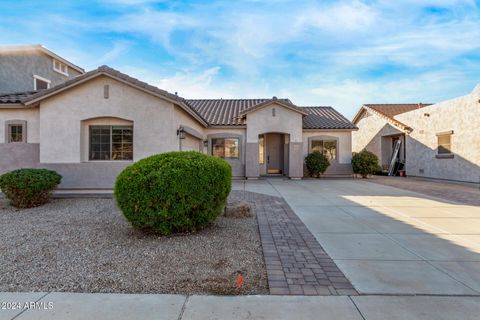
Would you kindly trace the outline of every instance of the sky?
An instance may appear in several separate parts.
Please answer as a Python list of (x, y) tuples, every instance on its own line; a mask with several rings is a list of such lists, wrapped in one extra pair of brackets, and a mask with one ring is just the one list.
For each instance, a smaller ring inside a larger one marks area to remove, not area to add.
[(70, 61), (88, 70), (107, 65), (141, 80), (186, 98), (288, 98), (298, 105), (331, 105), (351, 120), (362, 104), (367, 103), (432, 103), (467, 94), (480, 82), (480, 1), (464, 0), (291, 1), (287, 0), (199, 1), (102, 0), (94, 1), (2, 1), (0, 5), (0, 45), (41, 44)]

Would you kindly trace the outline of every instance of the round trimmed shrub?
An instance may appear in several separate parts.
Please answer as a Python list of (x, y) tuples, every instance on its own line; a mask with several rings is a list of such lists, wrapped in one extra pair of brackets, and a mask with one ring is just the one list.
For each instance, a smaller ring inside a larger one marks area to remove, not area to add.
[(314, 151), (314, 152), (309, 154), (305, 159), (306, 166), (308, 171), (309, 175), (313, 177), (320, 177), (326, 170), (330, 164), (329, 160), (328, 159), (325, 155), (318, 151)]
[(369, 174), (373, 174), (379, 170), (378, 157), (374, 153), (364, 150), (358, 153), (354, 153), (352, 157), (352, 168), (354, 173), (361, 174), (362, 178), (366, 178)]
[(125, 168), (116, 178), (114, 193), (118, 206), (128, 221), (136, 228), (153, 231), (162, 235), (195, 231), (200, 229), (210, 224), (221, 214), (231, 189), (232, 174), (230, 165), (222, 159), (192, 151), (187, 152), (170, 152), (152, 156), (141, 160)]
[(51, 191), (61, 182), (62, 176), (56, 172), (51, 170), (43, 169), (25, 168), (27, 169), (20, 169), (9, 172), (0, 176), (0, 189), (10, 201), (11, 205), (18, 208), (27, 208), (39, 206), (48, 202), (50, 198)]

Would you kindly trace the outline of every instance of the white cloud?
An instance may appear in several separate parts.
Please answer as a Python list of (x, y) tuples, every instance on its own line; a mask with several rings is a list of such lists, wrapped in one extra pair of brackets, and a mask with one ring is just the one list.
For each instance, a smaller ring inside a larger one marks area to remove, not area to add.
[(371, 7), (359, 1), (354, 1), (351, 3), (340, 2), (332, 6), (324, 7), (318, 7), (307, 8), (298, 13), (295, 20), (296, 27), (303, 31), (305, 28), (312, 27), (327, 31), (336, 33), (345, 31), (354, 32), (360, 32), (370, 28), (374, 24), (377, 19), (377, 12)]
[(207, 69), (200, 73), (194, 72), (195, 73), (187, 72), (178, 72), (172, 77), (160, 79), (158, 82), (159, 87), (170, 92), (178, 92), (178, 95), (187, 98), (231, 98), (232, 94), (228, 92), (223, 92), (221, 88), (213, 85), (213, 80), (220, 70), (219, 66)]
[(108, 64), (119, 57), (121, 55), (127, 52), (129, 48), (130, 44), (129, 42), (125, 41), (115, 41), (112, 48), (106, 52), (97, 60), (96, 59), (96, 64), (100, 65), (103, 64)]

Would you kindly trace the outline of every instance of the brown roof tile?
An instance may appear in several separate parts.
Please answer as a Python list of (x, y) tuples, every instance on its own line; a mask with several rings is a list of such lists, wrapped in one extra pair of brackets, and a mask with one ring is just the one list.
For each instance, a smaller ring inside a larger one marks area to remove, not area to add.
[(25, 99), (30, 96), (36, 93), (36, 91), (28, 91), (26, 92), (21, 92), (11, 93), (0, 95), (0, 104), (11, 104), (20, 103)]
[(420, 103), (416, 104), (365, 104), (364, 106), (372, 109), (376, 111), (381, 113), (386, 116), (392, 118), (397, 115), (407, 112), (425, 107), (430, 105), (432, 104), (425, 104)]
[[(246, 110), (250, 109), (262, 103), (269, 101), (270, 99), (258, 98), (260, 99), (191, 99), (187, 100), (188, 104), (198, 112), (210, 125), (219, 126), (232, 126), (243, 125), (243, 123), (240, 114)], [(281, 101), (285, 101), (288, 99), (278, 99)]]
[(333, 108), (329, 106), (306, 106), (301, 108), (306, 110), (309, 114), (303, 118), (303, 128), (306, 129), (356, 129), (358, 128), (341, 114)]
[[(246, 110), (253, 108), (272, 99), (196, 99), (187, 101), (211, 126), (234, 126), (243, 125), (240, 114)], [(303, 129), (356, 129), (356, 127), (347, 119), (331, 107), (312, 106), (306, 107), (295, 106), (300, 111), (308, 113), (303, 119)], [(278, 99), (281, 101), (292, 103), (287, 99)]]

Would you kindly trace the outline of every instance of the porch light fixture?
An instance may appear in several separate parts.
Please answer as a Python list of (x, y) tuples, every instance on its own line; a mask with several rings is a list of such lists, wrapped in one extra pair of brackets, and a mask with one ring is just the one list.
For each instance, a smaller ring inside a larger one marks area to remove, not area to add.
[(185, 139), (186, 135), (186, 133), (183, 127), (180, 127), (177, 131), (177, 136), (179, 136), (179, 139)]
[(205, 140), (203, 141), (204, 147), (208, 147), (208, 140)]

